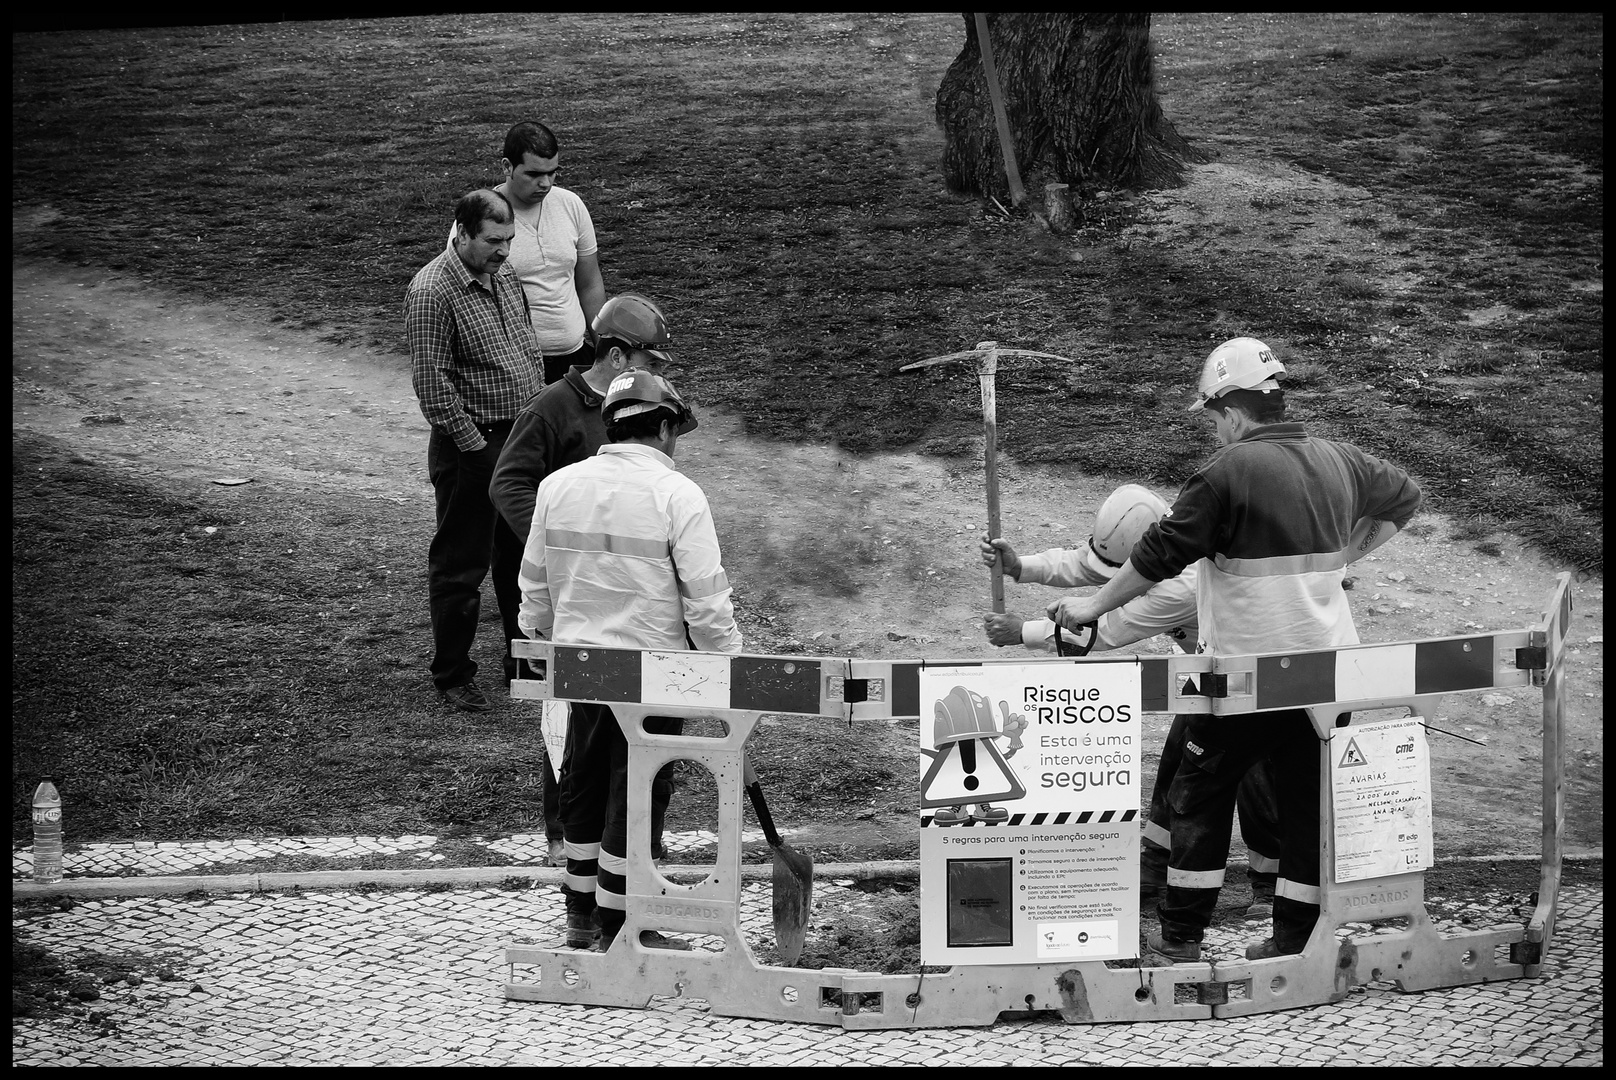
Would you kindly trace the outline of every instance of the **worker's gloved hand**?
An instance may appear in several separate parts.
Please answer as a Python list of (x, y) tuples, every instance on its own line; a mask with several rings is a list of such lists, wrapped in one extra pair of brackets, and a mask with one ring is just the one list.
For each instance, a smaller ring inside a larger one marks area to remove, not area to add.
[[(544, 680), (547, 675), (547, 663), (544, 659), (528, 658), (515, 659), (507, 657), (507, 677), (512, 678)], [(523, 627), (523, 633), (530, 640), (547, 640), (546, 636), (535, 629)]]
[(1013, 579), (1019, 582), (1019, 575), (1021, 567), (1021, 560), (1009, 542), (1001, 538), (990, 538), (985, 531), (980, 538), (980, 552), (983, 564), (991, 568), (997, 559), (1002, 558), (1002, 566), (1005, 573)]
[(989, 613), (984, 615), (984, 628), (989, 642), (998, 647), (1017, 645), (1023, 644), (1022, 629), (1025, 620), (1021, 615), (1014, 613)]

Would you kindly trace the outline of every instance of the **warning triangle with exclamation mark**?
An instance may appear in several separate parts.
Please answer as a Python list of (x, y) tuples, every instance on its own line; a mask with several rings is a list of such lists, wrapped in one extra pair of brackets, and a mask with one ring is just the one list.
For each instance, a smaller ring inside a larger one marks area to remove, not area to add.
[(933, 807), (992, 800), (1016, 800), (1025, 797), (1026, 791), (1012, 768), (991, 740), (964, 739), (944, 746), (937, 752), (921, 782), (921, 807)]

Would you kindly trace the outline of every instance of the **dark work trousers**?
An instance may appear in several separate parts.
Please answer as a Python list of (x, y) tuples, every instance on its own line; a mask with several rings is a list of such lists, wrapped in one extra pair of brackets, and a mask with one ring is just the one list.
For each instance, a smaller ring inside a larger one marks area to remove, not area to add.
[[(627, 856), (628, 744), (611, 709), (602, 704), (573, 702), (570, 707), (566, 761), (561, 781), (560, 806), (567, 850), (567, 863), (563, 886), (568, 912), (599, 910), (602, 933), (609, 938), (624, 924)], [(666, 766), (653, 778), (651, 796), (651, 857), (661, 857), (661, 835), (671, 791), (671, 770)], [(683, 718), (646, 717), (645, 730), (655, 734), (681, 734)]]
[[(1265, 759), (1257, 762), (1240, 782), (1237, 791), (1236, 804), (1241, 836), (1249, 852), (1247, 878), (1254, 888), (1260, 885), (1271, 890), (1277, 876), (1281, 846), (1276, 786), (1271, 764)], [(1140, 881), (1143, 886), (1164, 886), (1167, 880), (1172, 819), (1172, 811), (1167, 799), (1170, 787), (1183, 756), (1183, 742), (1188, 716), (1176, 715), (1161, 752), (1142, 841)]]
[(435, 651), (430, 669), (434, 685), (441, 691), (472, 681), (478, 668), (469, 655), (477, 632), (483, 578), (491, 575), (494, 594), (501, 614), (507, 672), (514, 666), (510, 659), (510, 638), (523, 636), (517, 621), (521, 598), (517, 580), (524, 539), (517, 537), (494, 507), (488, 492), (494, 466), (511, 426), (510, 421), (478, 428), (488, 442), (485, 450), (462, 453), (451, 438), (434, 428), (429, 443), (427, 465), (435, 494), (437, 527), (429, 547), (427, 586)]
[(595, 359), (595, 348), (586, 340), (579, 348), (570, 353), (558, 355), (545, 355), (543, 359), (544, 371), (544, 383), (548, 385), (562, 379), (569, 368), (574, 365), (591, 366)]
[(1266, 758), (1272, 766), (1280, 815), (1280, 866), (1274, 906), (1274, 937), (1281, 951), (1300, 952), (1318, 917), (1320, 822), (1320, 743), (1304, 709), (1226, 716), (1184, 715), (1183, 756), (1167, 792), (1172, 824), (1166, 899), (1159, 907), (1163, 935), (1171, 941), (1201, 941), (1214, 911), (1228, 857), (1237, 790), (1252, 766)]

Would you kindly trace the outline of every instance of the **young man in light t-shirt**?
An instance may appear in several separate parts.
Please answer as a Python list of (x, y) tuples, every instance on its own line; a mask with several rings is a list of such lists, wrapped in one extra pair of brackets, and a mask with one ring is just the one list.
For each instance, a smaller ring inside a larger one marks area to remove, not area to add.
[(585, 204), (575, 193), (554, 183), (559, 169), (559, 148), (554, 134), (544, 124), (529, 121), (515, 124), (506, 135), (502, 160), (507, 179), (493, 189), (507, 197), (515, 212), (516, 230), (507, 262), (521, 283), (527, 299), (530, 321), (544, 356), (544, 384), (557, 382), (571, 365), (593, 363), (594, 355), (586, 333), (606, 298), (598, 261), (598, 248), (593, 222)]

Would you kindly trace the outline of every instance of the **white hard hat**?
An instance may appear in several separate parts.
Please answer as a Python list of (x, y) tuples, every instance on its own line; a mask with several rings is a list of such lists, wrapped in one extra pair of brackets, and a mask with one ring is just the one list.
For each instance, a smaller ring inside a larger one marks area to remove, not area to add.
[(1128, 484), (1118, 488), (1103, 502), (1096, 515), (1090, 546), (1109, 567), (1118, 568), (1128, 559), (1133, 547), (1150, 526), (1169, 512), (1169, 505), (1152, 491), (1140, 485)]
[(1248, 336), (1225, 341), (1210, 354), (1204, 364), (1198, 387), (1198, 398), (1187, 410), (1193, 412), (1203, 409), (1207, 403), (1232, 390), (1241, 389), (1264, 391), (1280, 388), (1275, 378), (1286, 370), (1268, 346), (1260, 340)]

